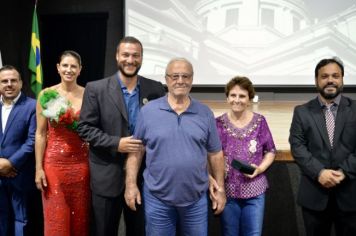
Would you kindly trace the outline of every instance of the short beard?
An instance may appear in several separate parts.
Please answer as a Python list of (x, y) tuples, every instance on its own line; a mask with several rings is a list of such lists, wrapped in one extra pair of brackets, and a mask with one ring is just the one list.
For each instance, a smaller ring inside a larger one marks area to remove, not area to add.
[(130, 74), (128, 74), (125, 72), (122, 64), (119, 64), (118, 67), (119, 67), (119, 71), (126, 77), (131, 78), (137, 76), (138, 73), (141, 67), (142, 66), (138, 66), (136, 70), (135, 69), (134, 73)]
[(343, 88), (341, 85), (341, 87), (337, 87), (335, 93), (325, 93), (325, 90), (324, 90), (326, 86), (323, 88), (322, 88), (318, 86), (317, 85), (317, 89), (319, 93), (323, 98), (327, 100), (331, 100), (335, 98), (342, 92)]

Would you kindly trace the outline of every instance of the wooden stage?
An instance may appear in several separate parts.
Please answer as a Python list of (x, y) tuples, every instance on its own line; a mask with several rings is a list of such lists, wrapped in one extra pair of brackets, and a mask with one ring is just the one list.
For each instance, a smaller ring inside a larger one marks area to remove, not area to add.
[[(290, 146), (288, 140), (290, 127), (293, 114), (294, 106), (305, 103), (304, 101), (259, 101), (261, 102), (251, 104), (252, 110), (265, 116), (270, 129), (277, 149), (277, 153), (276, 160), (283, 161), (294, 161), (290, 153)], [(215, 116), (218, 116), (229, 110), (229, 106), (225, 101), (205, 100), (200, 101), (209, 106), (213, 111)]]

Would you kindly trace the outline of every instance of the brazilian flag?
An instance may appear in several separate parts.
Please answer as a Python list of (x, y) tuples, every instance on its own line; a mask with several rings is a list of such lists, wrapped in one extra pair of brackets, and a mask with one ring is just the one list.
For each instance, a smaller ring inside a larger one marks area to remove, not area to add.
[(37, 18), (36, 5), (34, 11), (33, 15), (32, 28), (31, 43), (31, 47), (29, 57), (29, 62), (28, 66), (31, 72), (31, 88), (34, 93), (37, 97), (39, 93), (42, 90), (43, 78), (41, 60), (40, 42), (39, 33), (38, 20)]

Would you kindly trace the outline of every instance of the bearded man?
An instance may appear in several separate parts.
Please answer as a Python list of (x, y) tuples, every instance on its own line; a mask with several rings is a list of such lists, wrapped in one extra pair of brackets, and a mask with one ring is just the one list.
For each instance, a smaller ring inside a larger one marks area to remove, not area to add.
[(337, 58), (320, 60), (315, 69), (315, 82), (318, 93), (317, 98), (295, 108), (291, 126), (289, 140), (292, 154), (301, 171), (301, 177), (297, 200), (298, 204), (302, 207), (303, 218), (307, 236), (324, 235), (330, 235), (332, 226), (334, 224), (336, 236), (343, 236), (356, 235), (356, 115), (356, 102), (342, 95), (344, 71), (343, 63)]
[[(144, 235), (144, 220), (142, 210), (135, 212), (128, 209), (123, 201), (124, 179), (124, 164), (128, 153), (139, 151), (142, 147), (142, 141), (131, 137), (136, 123), (136, 118), (140, 108), (148, 101), (165, 95), (165, 90), (162, 83), (139, 76), (138, 73), (142, 64), (143, 50), (141, 42), (133, 37), (127, 36), (120, 41), (117, 47), (116, 58), (119, 71), (110, 77), (88, 83), (85, 90), (78, 128), (79, 135), (89, 143), (90, 149), (89, 156), (91, 188), (92, 192), (92, 217), (91, 232), (97, 236), (118, 236), (118, 226), (123, 207), (125, 218), (127, 235)], [(138, 178), (138, 186), (142, 185), (141, 178)]]

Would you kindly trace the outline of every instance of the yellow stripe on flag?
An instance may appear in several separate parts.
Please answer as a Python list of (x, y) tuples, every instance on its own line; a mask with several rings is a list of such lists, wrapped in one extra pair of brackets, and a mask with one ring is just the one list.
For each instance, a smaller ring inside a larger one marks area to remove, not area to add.
[(39, 36), (39, 30), (37, 17), (36, 6), (35, 7), (33, 17), (32, 25), (31, 44), (28, 68), (30, 69), (31, 73), (31, 88), (34, 93), (37, 97), (39, 93), (42, 89), (43, 77), (41, 59), (40, 41)]

